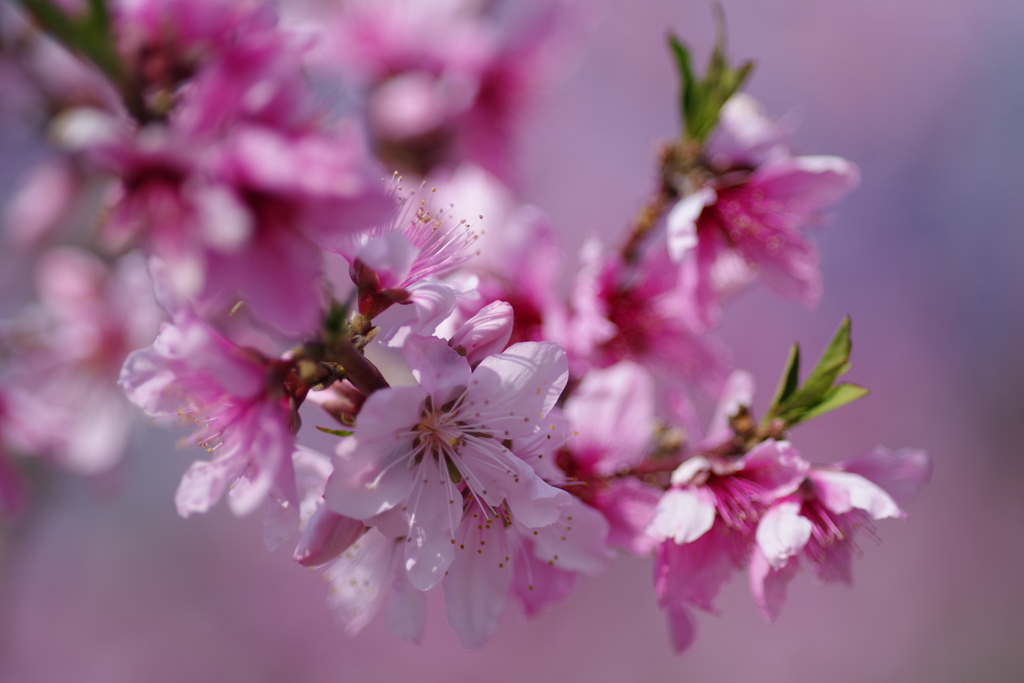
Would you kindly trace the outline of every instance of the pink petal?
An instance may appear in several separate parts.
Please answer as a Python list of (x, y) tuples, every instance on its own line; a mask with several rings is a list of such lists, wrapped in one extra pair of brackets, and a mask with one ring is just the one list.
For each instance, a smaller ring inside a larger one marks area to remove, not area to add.
[(330, 584), (329, 606), (336, 622), (343, 627), (347, 635), (354, 636), (372, 620), (380, 609), (387, 594), (385, 590), (394, 570), (395, 542), (372, 529), (347, 550), (324, 573), (324, 580)]
[(409, 450), (409, 440), (389, 444), (371, 440), (364, 444), (356, 435), (342, 439), (336, 450), (335, 469), (328, 481), (325, 490), (325, 500), (330, 509), (339, 514), (363, 520), (392, 508), (406, 500), (415, 483), (416, 473), (405, 463), (400, 461)]
[(423, 389), (429, 393), (433, 400), (434, 408), (438, 409), (461, 394), (469, 384), (471, 371), (468, 361), (443, 340), (436, 337), (428, 337), (413, 335), (407, 339), (403, 348), (403, 354), (413, 376)]
[(502, 521), (485, 513), (479, 506), (473, 505), (467, 512), (457, 540), (457, 551), (443, 583), (448, 621), (465, 649), (470, 650), (483, 646), (496, 630), (510, 593), (513, 579), (513, 559), (518, 548), (505, 531)]
[(384, 618), (386, 626), (391, 633), (407, 642), (414, 643), (420, 643), (424, 637), (426, 626), (426, 599), (424, 593), (415, 589), (403, 573), (399, 571), (395, 573), (393, 584), (393, 594), (384, 611)]
[(534, 554), (530, 540), (524, 540), (515, 558), (513, 594), (520, 602), (526, 617), (533, 617), (551, 607), (565, 601), (577, 583), (578, 573), (566, 571), (539, 559)]
[(759, 609), (766, 620), (772, 622), (778, 617), (786, 599), (786, 588), (799, 570), (799, 559), (791, 556), (780, 568), (774, 568), (756, 546), (749, 564), (749, 578), (750, 590)]
[(773, 498), (788, 495), (796, 491), (805, 478), (810, 466), (788, 441), (777, 441), (769, 439), (753, 449), (741, 460), (743, 476), (754, 481), (764, 488)]
[(491, 356), (482, 361), (473, 373), (465, 404), (467, 413), (478, 413), (485, 428), (507, 438), (517, 438), (531, 435), (559, 398), (568, 380), (568, 367), (565, 354), (556, 344), (549, 342), (522, 342), (511, 346), (503, 353)]
[(494, 301), (483, 308), (465, 323), (460, 328), (452, 337), (449, 343), (452, 348), (463, 350), (466, 358), (471, 365), (478, 363), (488, 356), (501, 352), (507, 344), (511, 336), (513, 328), (513, 310), (511, 305), (503, 301)]
[(574, 442), (574, 450), (586, 461), (588, 455), (597, 460), (591, 463), (599, 474), (611, 475), (622, 467), (635, 465), (643, 458), (650, 444), (654, 428), (655, 411), (654, 380), (650, 373), (635, 363), (624, 361), (605, 369), (590, 370), (565, 405), (565, 413), (578, 434)]
[(612, 482), (609, 487), (601, 491), (592, 503), (602, 513), (609, 524), (608, 544), (614, 546), (623, 548), (636, 556), (643, 557), (649, 555), (659, 542), (646, 533), (662, 494), (659, 488), (645, 484), (632, 478), (628, 478)]
[(179, 515), (186, 518), (193, 513), (204, 513), (217, 502), (229, 485), (242, 476), (248, 465), (244, 457), (237, 455), (228, 458), (212, 461), (198, 461), (193, 463), (183, 476), (175, 495), (175, 503)]
[(270, 502), (264, 524), (264, 540), (268, 550), (274, 551), (297, 529), (300, 523), (299, 499), (292, 457), (284, 457), (275, 475), (273, 484), (270, 490)]
[(881, 487), (900, 505), (904, 505), (912, 500), (931, 478), (932, 462), (926, 451), (908, 448), (894, 451), (878, 446), (860, 455), (837, 464), (836, 468), (864, 477)]
[(712, 613), (718, 613), (713, 604), (723, 586), (746, 560), (748, 553), (748, 544), (741, 534), (734, 532), (721, 520), (716, 520), (715, 527), (692, 543), (678, 544), (670, 540), (659, 545), (655, 565), (655, 589), (661, 606), (685, 603)]
[(334, 513), (326, 504), (321, 504), (307, 522), (293, 556), (294, 560), (306, 567), (313, 567), (322, 565), (337, 557), (362, 536), (366, 529), (364, 522)]
[(836, 203), (859, 184), (859, 170), (854, 164), (842, 158), (833, 156), (802, 156), (788, 159), (780, 163), (767, 165), (760, 168), (749, 181), (761, 188), (768, 197), (793, 207), (796, 202), (797, 209), (791, 211), (808, 216)]
[(562, 514), (554, 524), (534, 530), (518, 527), (521, 534), (534, 541), (534, 553), (537, 558), (563, 570), (595, 575), (606, 569), (613, 555), (607, 547), (608, 523), (598, 511), (573, 498), (571, 503), (562, 508)]
[(680, 603), (673, 603), (664, 608), (668, 619), (672, 646), (675, 653), (680, 654), (691, 647), (696, 637), (696, 625), (687, 607)]
[(408, 508), (409, 529), (404, 544), (405, 568), (411, 583), (417, 590), (428, 590), (441, 581), (454, 557), (456, 531), (462, 519), (462, 495), (450, 478), (446, 466), (442, 465), (433, 457), (427, 456), (414, 471), (417, 478), (404, 506)]

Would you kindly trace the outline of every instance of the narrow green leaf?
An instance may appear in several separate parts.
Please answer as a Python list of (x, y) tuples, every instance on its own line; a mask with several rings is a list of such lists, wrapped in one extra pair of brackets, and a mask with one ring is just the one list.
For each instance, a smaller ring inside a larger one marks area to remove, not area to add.
[(696, 89), (699, 85), (692, 71), (689, 50), (674, 34), (669, 34), (669, 43), (679, 72), (680, 82), (680, 93), (679, 98), (680, 114), (684, 121), (689, 121), (693, 114), (694, 106), (698, 100)]
[(868, 394), (869, 390), (861, 386), (849, 383), (842, 383), (832, 388), (821, 400), (817, 405), (804, 412), (797, 421), (800, 422), (812, 419), (862, 398)]
[(799, 345), (795, 343), (791, 347), (787, 362), (778, 386), (769, 406), (766, 421), (776, 416), (780, 407), (797, 389), (799, 385), (800, 359), (800, 352)]
[(324, 433), (330, 434), (335, 436), (342, 437), (351, 436), (354, 432), (350, 431), (331, 429), (323, 427), (317, 426), (316, 429)]
[(832, 387), (836, 379), (850, 369), (849, 357), (852, 347), (850, 336), (851, 323), (848, 315), (843, 320), (814, 369), (801, 388), (790, 397), (785, 406), (787, 412), (793, 408), (807, 409), (817, 405)]

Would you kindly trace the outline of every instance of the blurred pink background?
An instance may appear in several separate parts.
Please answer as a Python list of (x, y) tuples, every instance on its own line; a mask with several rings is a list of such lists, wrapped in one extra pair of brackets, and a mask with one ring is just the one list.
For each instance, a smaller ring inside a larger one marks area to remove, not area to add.
[[(1024, 219), (1019, 206), (1024, 173), (1024, 5), (1017, 0), (863, 0), (843, 3), (808, 0), (726, 0), (731, 55), (759, 61), (749, 89), (775, 115), (796, 117), (799, 152), (839, 154), (860, 164), (864, 181), (818, 236), (826, 285), (823, 304), (812, 312), (755, 290), (731, 307), (723, 333), (737, 364), (754, 372), (764, 394), (771, 391), (792, 340), (815, 356), (846, 312), (854, 317), (854, 380), (873, 389), (870, 398), (797, 430), (792, 439), (810, 460), (835, 462), (875, 445), (924, 447), (935, 457), (935, 479), (909, 509), (909, 520), (879, 524), (880, 546), (865, 538), (852, 589), (816, 586), (806, 574), (795, 582), (780, 621), (763, 624), (739, 575), (723, 596), (721, 618), (702, 615), (698, 642), (685, 656), (674, 657), (650, 586), (650, 562), (621, 557), (603, 577), (584, 581), (568, 603), (523, 626), (511, 607), (496, 637), (481, 651), (465, 654), (448, 628), (439, 594), (430, 596), (431, 617), (425, 644), (412, 647), (389, 635), (379, 620), (351, 640), (331, 623), (319, 576), (264, 548), (259, 516), (238, 522), (224, 509), (185, 522), (173, 513), (173, 489), (194, 454), (173, 450), (173, 434), (142, 429), (120, 477), (94, 483), (58, 479), (27, 527), (0, 548), (0, 680), (100, 682), (443, 681), (649, 681), (1012, 682), (1024, 680), (1024, 456), (1017, 437), (1024, 412), (1024, 268)], [(553, 215), (571, 255), (587, 234), (616, 235), (649, 188), (656, 141), (674, 133), (676, 86), (663, 35), (672, 27), (704, 56), (714, 32), (708, 2), (617, 0), (599, 5), (590, 44), (573, 70), (527, 121), (521, 159), (525, 197)], [(0, 130), (0, 200), (10, 192), (20, 170), (39, 152), (29, 143)]]

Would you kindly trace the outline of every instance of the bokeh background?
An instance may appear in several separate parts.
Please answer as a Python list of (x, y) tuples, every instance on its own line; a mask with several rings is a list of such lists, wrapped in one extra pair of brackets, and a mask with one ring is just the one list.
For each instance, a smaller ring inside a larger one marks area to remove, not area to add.
[[(752, 370), (766, 394), (773, 387), (791, 341), (816, 354), (846, 312), (854, 317), (854, 380), (873, 389), (871, 397), (795, 431), (792, 439), (811, 460), (838, 461), (878, 443), (891, 447), (922, 446), (935, 457), (934, 481), (910, 507), (908, 521), (879, 524), (880, 545), (865, 537), (852, 588), (816, 586), (806, 574), (794, 582), (783, 616), (772, 627), (760, 620), (741, 576), (723, 594), (721, 617), (703, 615), (697, 644), (682, 657), (673, 657), (650, 584), (651, 563), (623, 557), (601, 578), (585, 580), (567, 604), (523, 625), (511, 607), (496, 637), (481, 651), (465, 654), (445, 624), (442, 601), (433, 594), (426, 642), (412, 647), (390, 636), (378, 620), (354, 640), (332, 625), (319, 577), (289, 561), (287, 549), (266, 553), (259, 516), (238, 522), (222, 506), (206, 517), (181, 520), (173, 513), (173, 490), (193, 454), (173, 450), (173, 435), (152, 428), (136, 433), (134, 453), (116, 474), (93, 481), (53, 480), (34, 516), (0, 550), (0, 681), (93, 682), (462, 681), (769, 681), (1012, 683), (1024, 680), (1024, 352), (1024, 8), (1020, 0), (726, 0), (731, 54), (759, 61), (749, 88), (773, 114), (801, 122), (796, 137), (801, 152), (840, 154), (860, 164), (864, 181), (818, 236), (826, 282), (825, 298), (814, 312), (755, 290), (734, 303), (722, 332), (738, 365)], [(587, 234), (615, 236), (650, 187), (653, 151), (659, 139), (675, 132), (675, 83), (663, 38), (670, 27), (705, 55), (713, 33), (710, 6), (702, 0), (611, 0), (595, 5), (589, 39), (574, 68), (525, 121), (520, 160), (525, 198), (552, 214), (571, 253)], [(0, 130), (0, 200), (40, 149), (19, 132)], [(15, 266), (6, 258), (0, 280), (13, 281)]]

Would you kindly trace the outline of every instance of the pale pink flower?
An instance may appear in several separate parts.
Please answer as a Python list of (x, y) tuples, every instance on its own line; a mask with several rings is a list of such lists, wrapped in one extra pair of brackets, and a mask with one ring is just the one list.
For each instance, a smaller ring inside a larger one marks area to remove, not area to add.
[(62, 248), (45, 253), (39, 261), (36, 274), (39, 305), (15, 325), (15, 333), (11, 339), (13, 360), (2, 381), (6, 388), (5, 437), (16, 452), (43, 457), (79, 474), (95, 474), (111, 467), (123, 454), (134, 418), (132, 410), (116, 383), (120, 367), (129, 352), (151, 342), (161, 316), (152, 295), (152, 285), (138, 254), (125, 258), (112, 270), (94, 256), (78, 249)]
[[(229, 504), (236, 515), (249, 513), (269, 495), (278, 501), (299, 506), (292, 460), (295, 442), (292, 411), (282, 385), (287, 363), (265, 358), (255, 350), (240, 347), (196, 319), (186, 316), (174, 324), (165, 324), (152, 346), (128, 355), (119, 381), (130, 399), (152, 417), (176, 416), (201, 426), (190, 439), (212, 453), (212, 460), (194, 462), (183, 477), (174, 499), (182, 517), (208, 510), (230, 488)], [(282, 534), (268, 526), (268, 544), (280, 542)]]
[(408, 522), (404, 553), (411, 583), (422, 591), (438, 583), (454, 557), (455, 534), (461, 519), (464, 495), (471, 497), (490, 510), (506, 504), (515, 520), (531, 528), (545, 527), (558, 519), (559, 509), (570, 502), (571, 496), (543, 482), (529, 465), (507, 449), (502, 442), (533, 434), (561, 393), (568, 376), (563, 352), (552, 343), (522, 343), (485, 359), (472, 371), (468, 361), (439, 338), (410, 337), (402, 350), (418, 385), (385, 388), (370, 395), (356, 419), (354, 435), (341, 440), (335, 461), (335, 472), (328, 484), (327, 501), (333, 510), (347, 516), (364, 520), (398, 506)]
[(925, 451), (913, 449), (894, 451), (877, 447), (861, 455), (835, 465), (812, 468), (798, 490), (791, 495), (776, 500), (760, 521), (756, 534), (757, 543), (750, 565), (750, 586), (758, 606), (765, 618), (771, 621), (777, 617), (784, 603), (786, 586), (798, 571), (801, 559), (821, 582), (851, 582), (850, 562), (857, 549), (853, 536), (859, 528), (873, 535), (873, 521), (889, 518), (904, 518), (905, 513), (900, 506), (910, 501), (930, 478), (931, 462)]

